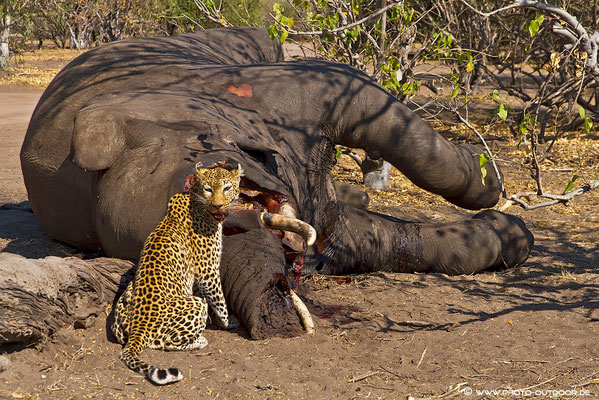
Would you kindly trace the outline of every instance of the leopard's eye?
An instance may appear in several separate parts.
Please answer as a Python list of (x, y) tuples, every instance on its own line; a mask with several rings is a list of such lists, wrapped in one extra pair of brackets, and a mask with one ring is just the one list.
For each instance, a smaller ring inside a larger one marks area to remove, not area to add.
[(204, 191), (207, 193), (212, 193), (213, 190), (212, 189), (210, 186), (206, 185), (205, 187), (204, 185)]
[(227, 192), (228, 191), (232, 188), (232, 184), (228, 184), (223, 187), (223, 192)]

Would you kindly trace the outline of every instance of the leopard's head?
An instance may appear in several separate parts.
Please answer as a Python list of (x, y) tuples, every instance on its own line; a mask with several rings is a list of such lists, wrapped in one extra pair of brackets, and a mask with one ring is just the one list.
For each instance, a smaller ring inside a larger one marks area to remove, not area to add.
[(196, 164), (196, 172), (195, 181), (190, 190), (192, 201), (200, 207), (205, 209), (213, 220), (218, 223), (223, 223), (229, 213), (230, 205), (238, 199), (240, 191), (240, 180), (243, 175), (243, 170), (241, 166), (233, 167), (229, 164), (220, 162), (210, 167), (202, 167), (201, 163)]

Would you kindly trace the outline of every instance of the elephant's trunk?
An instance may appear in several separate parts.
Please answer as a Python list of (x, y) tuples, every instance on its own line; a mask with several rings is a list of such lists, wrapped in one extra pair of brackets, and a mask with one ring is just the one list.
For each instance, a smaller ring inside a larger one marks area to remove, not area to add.
[(349, 85), (357, 95), (346, 97), (352, 101), (334, 107), (330, 118), (337, 127), (331, 133), (334, 142), (345, 146), (364, 149), (371, 158), (382, 158), (389, 162), (410, 179), (415, 184), (428, 191), (441, 195), (451, 202), (462, 207), (472, 209), (488, 208), (496, 204), (499, 198), (499, 184), (497, 175), (492, 168), (487, 168), (487, 175), (483, 181), (480, 165), (480, 156), (484, 151), (476, 146), (465, 144), (453, 144), (438, 134), (416, 114), (379, 87), (372, 84), (366, 85), (357, 79)]
[(499, 195), (498, 177), (493, 169), (489, 168), (483, 183), (480, 165), (481, 148), (470, 145), (454, 145), (438, 134), (412, 111), (364, 74), (348, 66), (318, 61), (302, 61), (258, 66), (254, 67), (213, 71), (211, 81), (224, 80), (223, 86), (231, 82), (237, 85), (244, 83), (253, 86), (253, 98), (231, 98), (241, 105), (248, 106), (260, 102), (261, 112), (268, 116), (265, 121), (271, 132), (286, 131), (299, 127), (313, 137), (308, 140), (298, 139), (289, 135), (278, 137), (278, 141), (285, 141), (300, 154), (310, 154), (313, 150), (317, 136), (329, 138), (333, 143), (366, 150), (371, 158), (383, 158), (392, 164), (416, 184), (424, 189), (440, 195), (455, 204), (465, 208), (476, 209), (491, 207), (498, 201)]
[(223, 242), (223, 251), (220, 269), (223, 289), (228, 305), (246, 328), (253, 339), (263, 339), (274, 335), (292, 337), (300, 335), (303, 331), (301, 321), (294, 303), (290, 285), (285, 275), (285, 252), (282, 247), (280, 239), (265, 229), (255, 229), (250, 231), (232, 236), (225, 236)]
[(523, 263), (527, 258), (533, 243), (533, 236), (518, 217), (491, 210), (486, 210), (462, 221), (448, 223), (412, 223), (351, 207), (342, 203), (337, 203), (338, 217), (328, 236), (320, 236), (317, 242), (317, 254), (310, 261), (310, 266), (323, 273), (340, 274), (379, 271), (404, 272), (435, 272), (451, 274), (472, 273), (494, 268), (510, 267)]

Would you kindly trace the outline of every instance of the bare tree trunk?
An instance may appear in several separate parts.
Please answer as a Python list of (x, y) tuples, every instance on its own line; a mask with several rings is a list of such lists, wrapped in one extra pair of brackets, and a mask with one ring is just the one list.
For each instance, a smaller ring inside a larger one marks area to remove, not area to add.
[(11, 16), (10, 11), (11, 7), (10, 4), (10, 0), (5, 4), (5, 8), (2, 17), (1, 21), (0, 42), (0, 70), (8, 67), (10, 59), (9, 46), (8, 40), (10, 32)]
[(593, 31), (597, 31), (598, 23), (599, 23), (598, 18), (598, 13), (597, 0), (594, 0), (593, 5), (593, 16), (592, 29)]

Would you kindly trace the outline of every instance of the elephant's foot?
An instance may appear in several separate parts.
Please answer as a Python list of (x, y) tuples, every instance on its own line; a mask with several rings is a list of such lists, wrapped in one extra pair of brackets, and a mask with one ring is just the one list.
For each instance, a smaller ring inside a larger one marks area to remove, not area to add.
[(520, 218), (493, 210), (484, 210), (470, 219), (459, 222), (440, 224), (419, 224), (419, 232), (422, 242), (422, 249), (423, 263), (429, 272), (440, 272), (450, 274), (467, 274), (492, 269), (497, 269), (513, 267), (526, 261), (534, 241), (533, 236)]

